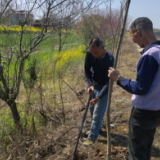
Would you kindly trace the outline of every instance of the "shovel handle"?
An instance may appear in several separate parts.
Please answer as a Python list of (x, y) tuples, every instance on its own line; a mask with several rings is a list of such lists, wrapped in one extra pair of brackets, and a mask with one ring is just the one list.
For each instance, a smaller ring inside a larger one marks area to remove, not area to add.
[(85, 121), (87, 113), (89, 107), (90, 101), (92, 97), (92, 95), (89, 95), (88, 101), (86, 107), (84, 115), (82, 121), (79, 132), (77, 139), (77, 140), (74, 151), (73, 156), (73, 160), (75, 159), (75, 155), (77, 150), (78, 145), (81, 134), (82, 133), (83, 125)]

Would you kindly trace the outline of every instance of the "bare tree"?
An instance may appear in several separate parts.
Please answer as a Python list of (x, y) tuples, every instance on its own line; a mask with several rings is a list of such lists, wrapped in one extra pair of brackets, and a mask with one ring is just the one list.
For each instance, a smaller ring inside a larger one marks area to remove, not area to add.
[[(88, 0), (84, 1), (78, 0), (24, 0), (20, 1), (13, 0), (4, 1), (5, 6), (3, 6), (3, 11), (0, 13), (2, 18), (7, 8), (11, 10), (18, 11), (22, 10), (25, 11), (25, 16), (20, 21), (21, 28), (20, 32), (16, 33), (12, 33), (6, 29), (4, 33), (7, 43), (0, 47), (1, 54), (0, 59), (0, 79), (1, 77), (0, 86), (0, 98), (6, 102), (10, 108), (16, 125), (20, 127), (20, 117), (19, 113), (17, 109), (16, 99), (19, 93), (20, 88), (24, 70), (25, 63), (26, 61), (34, 51), (37, 46), (48, 37), (53, 30), (53, 33), (56, 29), (60, 30), (65, 27), (66, 23), (70, 17), (74, 17), (73, 19), (74, 21), (80, 17), (81, 13), (83, 13), (99, 3), (101, 1), (95, 0)], [(34, 34), (30, 31), (25, 31), (25, 25), (28, 18), (32, 13), (36, 17), (41, 16), (39, 17), (44, 17), (44, 21), (42, 26), (41, 31)], [(53, 13), (57, 14), (59, 25), (55, 26), (51, 23), (54, 21), (50, 18)], [(61, 50), (62, 42), (58, 42), (60, 43), (59, 51)], [(11, 2), (15, 4), (12, 7)], [(61, 40), (61, 34), (60, 37)], [(5, 25), (4, 28), (5, 30)]]
[[(99, 8), (95, 8), (93, 9), (88, 13), (83, 15), (81, 19), (76, 25), (76, 27), (78, 31), (81, 35), (83, 35), (84, 40), (84, 44), (87, 45), (90, 39), (95, 37), (99, 37), (100, 38), (107, 44), (107, 48), (113, 51), (114, 51), (116, 41), (120, 32), (121, 20), (121, 9), (118, 10), (112, 9), (112, 0), (109, 0), (105, 3), (104, 4), (103, 9)], [(122, 10), (124, 10), (124, 5), (121, 6), (123, 6)]]

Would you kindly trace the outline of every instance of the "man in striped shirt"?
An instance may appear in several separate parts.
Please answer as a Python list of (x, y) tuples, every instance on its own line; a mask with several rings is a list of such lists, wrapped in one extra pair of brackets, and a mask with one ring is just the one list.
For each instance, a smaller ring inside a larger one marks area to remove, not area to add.
[(127, 91), (133, 94), (131, 99), (133, 107), (131, 113), (129, 123), (129, 143), (128, 147), (129, 147), (130, 160), (150, 160), (151, 156), (151, 146), (153, 141), (156, 128), (160, 123), (160, 41), (157, 41), (153, 31), (153, 25), (150, 19), (146, 17), (141, 17), (132, 22), (130, 29), (130, 35), (134, 43), (136, 43), (142, 48), (144, 48), (141, 53), (141, 57), (137, 65), (137, 72), (136, 81), (132, 81), (121, 76), (119, 72), (113, 68), (109, 68), (109, 73), (108, 75), (112, 80), (117, 81), (117, 85), (118, 85)]

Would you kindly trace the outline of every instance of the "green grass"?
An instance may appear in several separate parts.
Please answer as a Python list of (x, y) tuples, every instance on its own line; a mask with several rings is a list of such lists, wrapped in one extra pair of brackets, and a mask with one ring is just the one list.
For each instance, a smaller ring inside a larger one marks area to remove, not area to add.
[[(35, 50), (31, 54), (28, 59), (25, 63), (25, 68), (28, 68), (29, 63), (35, 59), (36, 57), (39, 66), (41, 66), (45, 64), (47, 65), (50, 63), (54, 62), (54, 57), (58, 55), (59, 42), (58, 35), (55, 35), (49, 34), (45, 36), (44, 39)], [(1, 41), (0, 42), (1, 55), (5, 55), (6, 56), (12, 50), (13, 55), (12, 58), (9, 68), (11, 78), (14, 73), (15, 67), (15, 62), (20, 51), (19, 50), (20, 40), (21, 36), (20, 33), (10, 33), (10, 31), (7, 35), (7, 33), (1, 33), (0, 36)], [(64, 43), (62, 47), (62, 51), (60, 52), (64, 52), (68, 50), (74, 50), (79, 47), (79, 46), (81, 43), (81, 39), (74, 31), (70, 31), (69, 34), (65, 32), (63, 30), (62, 35), (62, 42)], [(36, 36), (36, 33), (31, 33), (33, 34), (25, 34), (23, 35), (22, 46), (22, 50), (26, 49), (26, 48), (31, 40), (32, 38)], [(7, 64), (7, 59), (3, 59), (1, 60), (5, 62), (5, 66)], [(7, 72), (6, 67), (5, 67), (4, 72)], [(66, 34), (70, 35), (68, 36), (65, 39)], [(18, 64), (17, 67), (17, 71), (19, 67), (19, 65)]]
[[(1, 52), (5, 55), (7, 53), (5, 53), (6, 48), (14, 48), (14, 51), (19, 51), (19, 47), (20, 43), (21, 35), (20, 33), (11, 33), (7, 32), (9, 33), (0, 33), (0, 39), (1, 39), (0, 43), (0, 47), (3, 52)], [(57, 34), (51, 35), (53, 34), (50, 34), (46, 35), (40, 44), (40, 45), (36, 48), (42, 52), (45, 50), (46, 51), (50, 49), (54, 49), (55, 52), (58, 52), (59, 38)], [(81, 43), (81, 39), (77, 36), (75, 32), (69, 32), (68, 36), (66, 37), (65, 37), (66, 35), (67, 34), (62, 32), (62, 42), (64, 45), (64, 47), (62, 51), (64, 51), (71, 48), (76, 47), (77, 44)], [(38, 34), (35, 33), (31, 33), (27, 34), (23, 34), (22, 45), (22, 49), (29, 49), (28, 44), (29, 46), (30, 41)], [(67, 46), (68, 45), (70, 46)]]
[[(49, 78), (50, 75), (53, 71), (53, 67), (56, 62), (56, 58), (58, 55), (58, 36), (47, 35), (37, 48), (28, 58), (25, 62), (24, 72), (26, 72), (22, 74), (29, 78), (27, 71), (34, 59), (36, 59), (37, 65), (37, 70), (42, 71), (40, 70), (44, 70), (44, 75)], [(1, 39), (0, 44), (1, 54), (6, 56), (10, 50), (5, 49), (8, 47), (11, 50), (10, 46), (11, 44), (13, 54), (12, 59), (10, 62), (9, 69), (9, 85), (12, 86), (13, 82), (13, 76), (15, 73), (15, 64), (17, 57), (19, 54), (19, 48), (20, 34), (16, 33), (11, 33), (7, 34), (1, 33), (0, 36)], [(66, 39), (65, 36), (65, 32), (63, 33), (64, 37), (62, 40), (64, 43), (62, 50), (64, 53), (69, 50), (72, 51), (76, 50), (79, 46), (81, 44), (82, 40), (79, 35), (75, 34), (77, 33), (73, 31), (71, 31)], [(69, 72), (71, 71), (66, 69), (69, 68), (71, 64), (69, 63), (72, 63), (72, 65), (78, 63), (76, 64), (80, 63), (80, 59), (72, 59), (72, 61), (64, 62), (63, 68), (60, 69), (63, 70), (61, 71), (71, 73)], [(36, 34), (37, 33), (34, 33), (30, 34), (24, 34), (23, 37), (22, 49), (26, 47), (29, 42)], [(2, 58), (2, 62), (3, 60), (5, 62), (4, 67), (4, 76), (7, 76), (8, 72), (7, 67), (7, 63), (8, 59)], [(19, 69), (20, 59), (16, 67), (18, 71)], [(84, 56), (83, 59), (84, 61)]]

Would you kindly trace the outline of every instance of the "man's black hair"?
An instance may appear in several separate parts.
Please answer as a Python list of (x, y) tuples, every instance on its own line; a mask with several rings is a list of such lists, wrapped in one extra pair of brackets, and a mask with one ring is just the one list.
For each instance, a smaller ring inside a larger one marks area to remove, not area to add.
[(89, 45), (89, 46), (93, 47), (97, 46), (95, 47), (102, 47), (100, 46), (105, 47), (103, 41), (98, 38), (94, 38), (90, 40)]
[(153, 33), (153, 24), (151, 20), (149, 18), (145, 17), (140, 17), (136, 19), (135, 19), (130, 26), (130, 28), (133, 32), (135, 29), (140, 29), (146, 32), (152, 31)]

